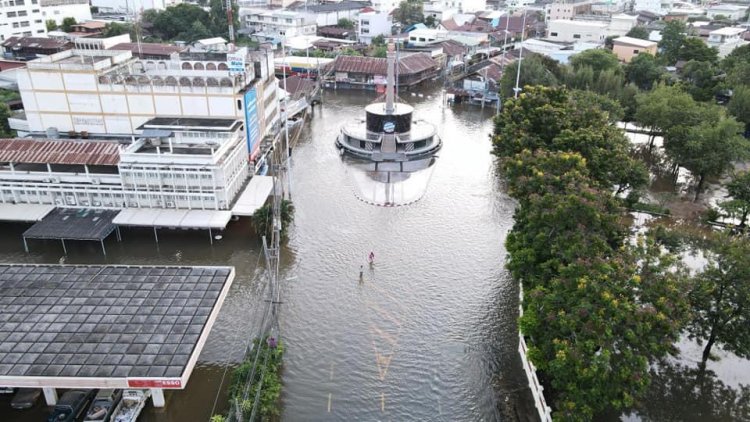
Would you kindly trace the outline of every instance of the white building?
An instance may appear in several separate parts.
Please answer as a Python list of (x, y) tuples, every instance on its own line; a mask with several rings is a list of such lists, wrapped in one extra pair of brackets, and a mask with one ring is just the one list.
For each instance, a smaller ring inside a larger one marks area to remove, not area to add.
[(306, 18), (305, 22), (318, 24), (316, 26), (335, 26), (340, 19), (347, 19), (353, 22), (357, 22), (357, 16), (362, 9), (365, 8), (364, 3), (358, 1), (344, 0), (337, 3), (328, 3), (315, 5), (299, 6), (293, 10), (302, 14)]
[(145, 122), (156, 117), (227, 118), (245, 120), (250, 153), (256, 154), (260, 139), (270, 133), (278, 123), (278, 103), (272, 51), (240, 51), (229, 61), (227, 53), (174, 53), (169, 60), (140, 60), (133, 57), (131, 51), (74, 49), (62, 52), (28, 62), (27, 68), (18, 73), (18, 83), (25, 111), (22, 116), (9, 119), (10, 126), (21, 134), (28, 133), (42, 134), (49, 130), (76, 133), (119, 135), (138, 133)]
[(62, 24), (64, 18), (69, 17), (74, 18), (78, 22), (83, 22), (91, 20), (92, 18), (89, 0), (40, 0), (41, 12), (44, 21), (50, 20), (54, 20), (58, 26)]
[(423, 13), (426, 18), (430, 16), (434, 18), (435, 22), (441, 22), (452, 17), (456, 14), (459, 13), (457, 9), (444, 6), (442, 2), (435, 2), (433, 3), (425, 3), (423, 6)]
[(0, 42), (13, 36), (44, 36), (46, 33), (46, 28), (39, 3), (39, 0), (2, 0), (0, 3)]
[(392, 20), (389, 13), (365, 12), (358, 15), (357, 27), (358, 29), (357, 35), (360, 42), (371, 45), (372, 39), (380, 35), (387, 36), (391, 35)]
[(371, 6), (374, 10), (378, 12), (389, 13), (398, 7), (399, 1), (397, 0), (371, 0), (372, 6)]
[(570, 1), (566, 0), (559, 0), (548, 4), (545, 7), (545, 21), (548, 22), (551, 20), (569, 20), (581, 14), (589, 14), (592, 10), (592, 6), (595, 0)]
[(0, 167), (0, 204), (30, 204), (101, 209), (142, 208), (201, 210), (228, 210), (248, 177), (247, 145), (241, 122), (233, 119), (180, 119), (156, 118), (146, 123), (143, 128), (144, 135), (137, 138), (113, 140), (14, 139), (0, 141), (3, 158)]
[(738, 5), (722, 4), (718, 4), (708, 7), (706, 10), (707, 17), (714, 19), (718, 16), (722, 16), (730, 20), (734, 21), (738, 21), (744, 18), (746, 12), (749, 6)]
[(661, 15), (667, 14), (672, 8), (672, 0), (635, 0), (633, 6), (633, 11), (645, 11)]
[[(487, 4), (486, 0), (439, 0), (437, 3), (441, 4), (444, 10), (456, 9), (461, 13), (471, 13), (483, 11), (487, 9)], [(442, 18), (446, 19), (447, 17)]]
[(710, 32), (707, 40), (707, 44), (712, 47), (717, 48), (719, 52), (719, 57), (723, 58), (732, 52), (736, 48), (748, 44), (748, 42), (743, 40), (742, 36), (747, 30), (747, 28), (729, 27), (716, 30)]
[(553, 20), (549, 22), (547, 30), (547, 39), (551, 41), (574, 42), (582, 41), (587, 42), (604, 43), (606, 36), (607, 38), (609, 24), (605, 22), (593, 21), (559, 20)]
[(105, 12), (123, 13), (132, 14), (139, 13), (144, 10), (152, 9), (163, 10), (167, 7), (176, 5), (183, 2), (181, 0), (91, 0), (91, 5), (99, 8), (100, 11)]
[(631, 29), (637, 25), (637, 16), (625, 14), (616, 14), (611, 16), (608, 28), (608, 36), (623, 36), (627, 34)]
[(277, 38), (298, 36), (301, 35), (316, 35), (317, 25), (298, 12), (283, 10), (278, 10), (270, 11), (264, 10), (260, 11), (251, 11), (243, 15), (243, 25), (254, 33), (261, 33), (267, 36)]
[(408, 42), (410, 46), (422, 47), (449, 39), (449, 32), (441, 29), (435, 29), (426, 28), (422, 29), (416, 29), (410, 32), (409, 33), (409, 38)]

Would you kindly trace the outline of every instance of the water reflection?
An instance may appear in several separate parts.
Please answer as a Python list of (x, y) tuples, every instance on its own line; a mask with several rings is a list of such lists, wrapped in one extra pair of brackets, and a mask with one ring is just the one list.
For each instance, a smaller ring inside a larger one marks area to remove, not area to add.
[(417, 201), (423, 197), (426, 191), (436, 163), (436, 156), (423, 159), (404, 162), (371, 162), (347, 157), (343, 159), (349, 167), (349, 175), (354, 179), (355, 194), (360, 200), (374, 205), (389, 206), (396, 206), (407, 205)]

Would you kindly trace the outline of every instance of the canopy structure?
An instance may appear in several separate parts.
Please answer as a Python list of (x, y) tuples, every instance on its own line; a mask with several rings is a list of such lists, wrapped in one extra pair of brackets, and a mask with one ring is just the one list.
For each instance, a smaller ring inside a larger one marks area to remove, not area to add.
[(0, 221), (23, 222), (35, 222), (40, 220), (56, 208), (52, 205), (36, 204), (16, 204), (0, 203)]
[(23, 233), (24, 246), (28, 253), (28, 246), (27, 239), (50, 239), (61, 240), (66, 255), (65, 240), (83, 240), (100, 241), (105, 256), (104, 239), (117, 229), (112, 221), (119, 212), (118, 210), (56, 208)]
[(114, 218), (113, 223), (120, 226), (153, 227), (155, 237), (158, 243), (157, 228), (203, 229), (208, 229), (211, 242), (213, 241), (212, 230), (223, 230), (229, 222), (232, 216), (232, 211), (214, 210), (159, 209), (124, 209)]
[(57, 388), (126, 388), (181, 389), (185, 387), (234, 278), (234, 267), (11, 265), (0, 265), (0, 385), (12, 387)]
[(250, 181), (238, 198), (232, 209), (232, 214), (238, 216), (252, 216), (254, 212), (263, 206), (273, 189), (273, 177), (269, 176), (265, 176), (255, 175)]

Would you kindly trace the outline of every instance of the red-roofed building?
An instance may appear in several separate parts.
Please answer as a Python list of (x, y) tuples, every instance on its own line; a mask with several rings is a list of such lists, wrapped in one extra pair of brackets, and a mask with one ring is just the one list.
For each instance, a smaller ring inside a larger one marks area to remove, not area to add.
[[(339, 56), (325, 68), (327, 72), (332, 72), (335, 77), (335, 83), (346, 87), (373, 88), (386, 78), (387, 68), (386, 58), (380, 58), (353, 56)], [(413, 86), (438, 74), (438, 63), (427, 54), (423, 53), (416, 53), (399, 57), (397, 71), (398, 75), (397, 86)]]

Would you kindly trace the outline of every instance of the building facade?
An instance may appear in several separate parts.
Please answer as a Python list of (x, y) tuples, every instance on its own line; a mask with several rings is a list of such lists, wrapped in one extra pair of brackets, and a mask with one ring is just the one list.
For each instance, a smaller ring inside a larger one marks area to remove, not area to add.
[(45, 22), (53, 19), (58, 26), (62, 24), (65, 17), (73, 17), (77, 22), (83, 22), (91, 20), (92, 16), (90, 7), (89, 0), (39, 0), (41, 7), (41, 13)]
[(386, 36), (386, 37), (391, 35), (392, 20), (389, 13), (365, 12), (358, 15), (357, 35), (360, 42), (371, 45), (372, 39), (380, 35)]
[(100, 12), (117, 13), (125, 13), (129, 15), (133, 15), (139, 13), (144, 10), (154, 9), (163, 10), (167, 7), (176, 5), (182, 3), (182, 0), (91, 0), (91, 5), (99, 8)]
[(46, 33), (46, 28), (41, 10), (40, 0), (2, 0), (0, 3), (0, 42), (14, 36), (18, 37), (27, 36), (43, 37)]
[(738, 47), (748, 44), (742, 37), (748, 30), (747, 28), (737, 27), (727, 27), (719, 29), (710, 32), (707, 41), (708, 45), (717, 49), (721, 58), (725, 57)]
[(570, 1), (562, 0), (547, 4), (545, 7), (545, 22), (548, 22), (552, 20), (569, 20), (574, 18), (579, 15), (591, 14), (592, 6), (595, 2), (594, 0)]
[(613, 52), (622, 62), (629, 63), (636, 55), (646, 53), (656, 56), (658, 42), (656, 42), (623, 36), (613, 40)]
[(276, 38), (287, 37), (291, 37), (303, 35), (315, 35), (317, 28), (316, 24), (308, 19), (300, 13), (286, 10), (276, 10), (272, 11), (252, 11), (244, 15), (243, 23), (245, 27), (253, 33), (259, 32), (267, 36)]
[(168, 119), (158, 118), (144, 124), (144, 136), (127, 141), (122, 140), (96, 141), (82, 140), (24, 139), (0, 140), (0, 202), (18, 204), (43, 204), (61, 207), (82, 207), (98, 209), (147, 208), (164, 209), (228, 210), (248, 177), (247, 147), (241, 122), (231, 119)]
[(604, 43), (605, 39), (607, 35), (608, 23), (600, 22), (579, 21), (571, 20), (553, 20), (549, 22), (547, 30), (547, 38), (552, 41), (571, 42), (576, 42), (580, 41), (587, 42)]

